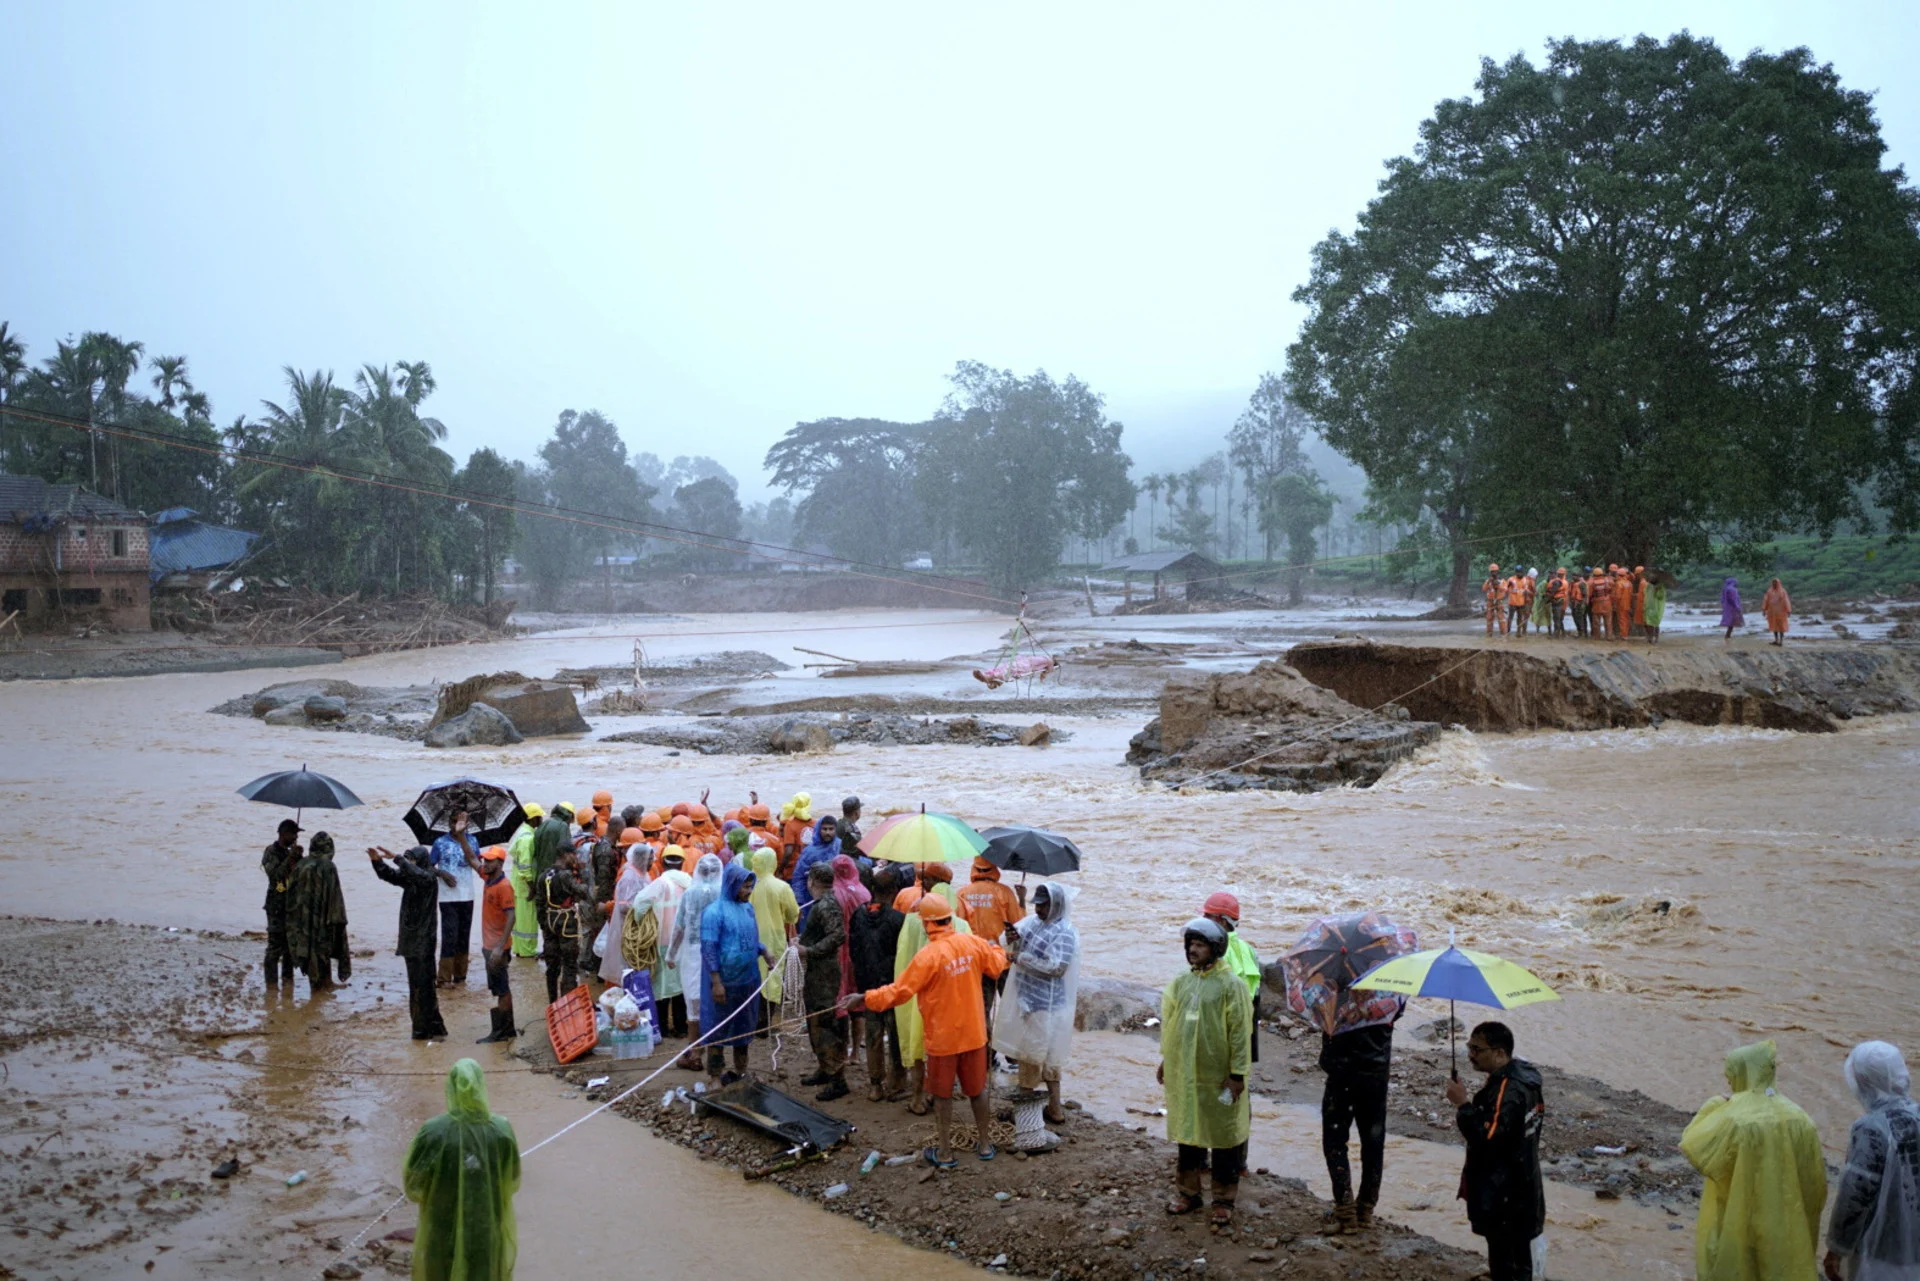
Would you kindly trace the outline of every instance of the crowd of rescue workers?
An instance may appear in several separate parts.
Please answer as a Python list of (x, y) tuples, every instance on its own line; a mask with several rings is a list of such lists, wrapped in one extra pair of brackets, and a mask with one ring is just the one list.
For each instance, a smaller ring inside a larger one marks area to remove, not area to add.
[[(1498, 562), (1490, 563), (1481, 587), (1487, 636), (1535, 636), (1565, 638), (1570, 620), (1575, 638), (1599, 641), (1626, 641), (1636, 637), (1658, 645), (1674, 577), (1665, 571), (1611, 564), (1582, 572), (1557, 566), (1543, 582), (1537, 568), (1503, 570)], [(1791, 599), (1781, 579), (1775, 577), (1762, 598), (1762, 609), (1773, 646), (1784, 646), (1792, 612)], [(1722, 584), (1720, 624), (1728, 641), (1746, 622), (1737, 578), (1728, 576)]]
[[(707, 1073), (718, 1090), (746, 1077), (753, 1040), (803, 1022), (816, 1066), (802, 1081), (826, 1105), (852, 1091), (847, 1072), (864, 1064), (867, 1099), (934, 1115), (934, 1141), (918, 1157), (937, 1171), (956, 1168), (952, 1103), (967, 1100), (974, 1160), (995, 1161), (1000, 1140), (1029, 1156), (1052, 1150), (1070, 1119), (1061, 1088), (1073, 1041), (1082, 945), (1072, 911), (1075, 889), (1053, 878), (1017, 893), (983, 857), (956, 883), (951, 864), (878, 862), (861, 850), (861, 801), (818, 816), (805, 792), (774, 810), (756, 796), (719, 814), (702, 800), (616, 810), (606, 790), (580, 806), (523, 804), (526, 820), (503, 846), (478, 847), (462, 814), (429, 846), (367, 850), (375, 874), (401, 891), (397, 952), (406, 964), (414, 1039), (447, 1039), (439, 996), (467, 990), (475, 911), (492, 1024), (482, 1044), (514, 1040), (513, 961), (540, 961), (548, 999), (646, 974), (664, 1037), (687, 1043), (675, 1066)], [(1238, 931), (1241, 904), (1221, 890), (1182, 928), (1183, 967), (1161, 992), (1159, 1033), (1167, 1138), (1176, 1147), (1169, 1215), (1205, 1211), (1213, 1229), (1230, 1231), (1252, 1130), (1248, 1078), (1259, 1053), (1261, 962)], [(1729, 1095), (1708, 1101), (1681, 1136), (1681, 1148), (1705, 1177), (1697, 1249), (1700, 1278), (1802, 1280), (1813, 1275), (1828, 1176), (1814, 1123), (1776, 1088), (1773, 1041), (1738, 1048), (1725, 1060)], [(516, 1246), (511, 1199), (519, 1181), (519, 1149), (510, 1122), (488, 1110), (481, 1066), (463, 1058), (448, 1076), (448, 1112), (423, 1124), (405, 1156), (403, 1186), (421, 1210), (412, 1263), (414, 1277), (511, 1277)], [(1467, 1038), (1469, 1064), (1485, 1077), (1477, 1092), (1455, 1077), (1442, 1086), (1467, 1150), (1459, 1193), (1497, 1281), (1534, 1276), (1545, 1240), (1546, 1202), (1538, 1148), (1547, 1110), (1540, 1070), (1517, 1055), (1510, 1027), (1484, 1021)], [(1920, 1278), (1920, 1117), (1899, 1050), (1877, 1040), (1854, 1048), (1843, 1071), (1867, 1112), (1855, 1123), (1826, 1237), (1828, 1278)], [(1334, 1198), (1328, 1231), (1344, 1235), (1371, 1229), (1382, 1188), (1393, 1032), (1392, 1022), (1321, 1037), (1323, 1150)], [(331, 837), (286, 820), (264, 854), (270, 989), (302, 972), (315, 994), (351, 976), (344, 903)], [(993, 1075), (1015, 1124), (996, 1128)], [(1361, 1169), (1355, 1186), (1348, 1145), (1357, 1126)]]

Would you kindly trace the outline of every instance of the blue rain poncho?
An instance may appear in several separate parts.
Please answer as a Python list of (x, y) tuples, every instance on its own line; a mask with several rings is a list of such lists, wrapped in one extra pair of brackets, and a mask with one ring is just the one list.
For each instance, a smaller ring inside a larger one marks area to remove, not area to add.
[(1920, 1276), (1920, 1108), (1909, 1098), (1910, 1076), (1900, 1052), (1887, 1042), (1873, 1041), (1856, 1046), (1845, 1062), (1845, 1080), (1867, 1112), (1851, 1128), (1846, 1162), (1839, 1180), (1827, 1236), (1827, 1248), (1845, 1257), (1843, 1274), (1851, 1281), (1913, 1281)]
[(402, 1177), (405, 1196), (419, 1206), (419, 1221), (413, 1248), (414, 1281), (512, 1281), (518, 1242), (511, 1200), (520, 1183), (520, 1156), (516, 1138), (509, 1120), (489, 1112), (482, 1070), (473, 1059), (461, 1059), (449, 1072), (446, 1086), (447, 1112), (422, 1124), (404, 1156)]
[[(704, 909), (699, 928), (703, 968), (708, 975), (717, 975), (726, 992), (723, 1000), (715, 1001), (710, 980), (703, 982), (700, 993), (702, 1031), (710, 1033), (743, 1005), (757, 1006), (762, 951), (758, 922), (751, 904), (738, 898), (743, 887), (751, 887), (755, 875), (737, 861), (725, 865), (718, 898)], [(710, 1045), (746, 1044), (757, 1030), (758, 1008), (749, 1008), (731, 1018), (721, 1030), (706, 1042)]]
[(1775, 1090), (1776, 1044), (1769, 1040), (1735, 1049), (1727, 1055), (1724, 1068), (1731, 1095), (1707, 1100), (1681, 1135), (1680, 1148), (1705, 1179), (1696, 1237), (1696, 1281), (1804, 1281), (1815, 1276), (1819, 1222), (1826, 1195), (1826, 1170), (1817, 1131), (1805, 1112)]

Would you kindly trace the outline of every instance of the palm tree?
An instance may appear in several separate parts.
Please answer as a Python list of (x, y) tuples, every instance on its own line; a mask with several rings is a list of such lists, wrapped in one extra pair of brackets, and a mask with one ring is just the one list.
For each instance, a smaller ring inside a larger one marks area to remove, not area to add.
[[(123, 341), (105, 332), (94, 331), (83, 334), (78, 347), (90, 362), (91, 376), (87, 385), (87, 407), (89, 424), (90, 476), (94, 490), (99, 493), (95, 421), (100, 402), (105, 401), (115, 410), (124, 401), (127, 384), (140, 367), (144, 351), (144, 343)], [(116, 500), (120, 497), (120, 480), (118, 462), (118, 437), (109, 440), (109, 467), (112, 493)], [(100, 388), (97, 395), (94, 390), (96, 382)]]
[(429, 363), (424, 361), (414, 362), (397, 361), (399, 387), (408, 404), (416, 408), (437, 386)]
[(182, 356), (161, 356), (151, 360), (151, 368), (155, 371), (151, 383), (159, 392), (159, 406), (164, 409), (172, 409), (177, 401), (176, 393), (183, 395), (194, 391), (187, 374), (187, 359)]
[(11, 398), (13, 389), (26, 368), (25, 345), (10, 329), (8, 322), (0, 322), (0, 470), (4, 470), (8, 460), (6, 437), (7, 419), (3, 407)]
[(1161, 477), (1157, 474), (1149, 474), (1143, 478), (1142, 487), (1149, 493), (1150, 501), (1149, 549), (1154, 545), (1155, 528), (1157, 521), (1157, 502), (1162, 486)]

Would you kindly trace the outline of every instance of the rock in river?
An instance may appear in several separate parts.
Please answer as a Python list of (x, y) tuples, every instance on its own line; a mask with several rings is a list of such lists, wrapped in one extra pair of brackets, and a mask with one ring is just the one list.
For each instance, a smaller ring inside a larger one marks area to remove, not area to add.
[(484, 745), (518, 744), (523, 738), (511, 719), (490, 705), (476, 702), (464, 712), (435, 726), (426, 733), (424, 741), (427, 746), (438, 748)]

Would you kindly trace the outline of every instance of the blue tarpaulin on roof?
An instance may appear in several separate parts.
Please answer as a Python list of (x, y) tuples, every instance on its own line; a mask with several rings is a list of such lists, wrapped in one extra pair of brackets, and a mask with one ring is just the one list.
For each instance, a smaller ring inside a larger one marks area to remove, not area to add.
[(261, 535), (250, 532), (213, 525), (191, 519), (191, 509), (180, 508), (161, 513), (164, 518), (184, 511), (190, 518), (175, 518), (155, 525), (150, 534), (150, 581), (157, 581), (168, 574), (183, 572), (201, 572), (225, 568), (247, 558)]

